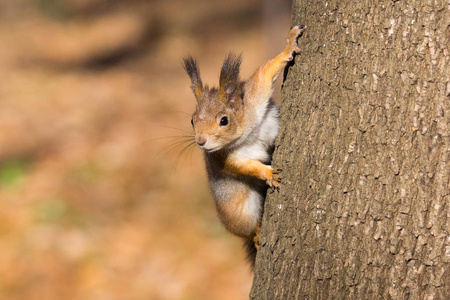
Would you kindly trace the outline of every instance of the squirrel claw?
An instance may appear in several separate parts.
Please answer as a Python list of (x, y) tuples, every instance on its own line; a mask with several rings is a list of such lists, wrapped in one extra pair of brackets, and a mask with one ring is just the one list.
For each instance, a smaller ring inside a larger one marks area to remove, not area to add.
[(296, 36), (297, 37), (306, 30), (306, 27), (303, 25), (297, 25), (293, 27), (290, 32), (290, 36), (288, 37), (290, 37), (295, 34)]
[(273, 174), (278, 174), (282, 172), (282, 169), (281, 168), (278, 168), (273, 170), (272, 171)]
[(280, 186), (279, 182), (281, 182), (282, 177), (279, 175), (282, 171), (282, 169), (278, 168), (273, 170), (272, 171), (272, 178), (267, 180), (266, 182), (273, 191), (278, 191), (280, 190)]
[(296, 53), (296, 54), (300, 53), (300, 49), (297, 43), (297, 38), (305, 31), (305, 27), (302, 25), (297, 25), (292, 28), (289, 34), (289, 36), (287, 42), (288, 43), (287, 50), (288, 48), (290, 54), (287, 59), (289, 61), (293, 60), (293, 56), (292, 53)]
[(306, 30), (304, 26), (302, 25), (297, 25), (292, 28), (289, 34), (288, 41), (289, 44), (296, 44), (296, 41), (300, 34), (304, 32)]
[(273, 191), (279, 191), (280, 189), (280, 184), (276, 181), (274, 179), (270, 179), (266, 181), (266, 182), (272, 190)]

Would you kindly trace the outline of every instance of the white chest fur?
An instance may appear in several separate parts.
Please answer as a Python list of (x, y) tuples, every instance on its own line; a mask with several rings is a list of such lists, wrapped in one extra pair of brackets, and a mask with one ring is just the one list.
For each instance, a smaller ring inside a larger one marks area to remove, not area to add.
[(270, 155), (269, 150), (273, 145), (278, 134), (279, 128), (279, 110), (273, 102), (269, 102), (264, 115), (259, 125), (252, 130), (246, 138), (244, 142), (239, 145), (233, 152), (237, 157), (255, 159), (264, 162), (268, 162), (270, 159)]

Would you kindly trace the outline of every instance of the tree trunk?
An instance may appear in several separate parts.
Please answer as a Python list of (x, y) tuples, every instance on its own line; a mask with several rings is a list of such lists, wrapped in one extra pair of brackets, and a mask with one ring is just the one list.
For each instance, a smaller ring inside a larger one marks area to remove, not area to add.
[(448, 1), (344, 1), (332, 0), (326, 1), (298, 0), (293, 3), (293, 24), (307, 25), (307, 31), (299, 40), (302, 51), (288, 71), (282, 92), (281, 127), (273, 162), (274, 166), (283, 170), (282, 190), (278, 193), (269, 194), (266, 200), (259, 251), (257, 256), (254, 282), (250, 296), (254, 299), (450, 299), (450, 102), (449, 59), (450, 15)]

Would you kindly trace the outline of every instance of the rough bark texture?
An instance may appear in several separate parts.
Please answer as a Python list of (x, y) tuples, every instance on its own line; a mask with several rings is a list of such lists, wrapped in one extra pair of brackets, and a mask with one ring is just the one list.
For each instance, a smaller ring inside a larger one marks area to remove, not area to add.
[(297, 0), (293, 4), (293, 24), (307, 24), (307, 32), (300, 39), (302, 54), (296, 57), (294, 66), (289, 69), (283, 89), (281, 128), (273, 165), (283, 169), (282, 191), (267, 196), (262, 228), (261, 247), (257, 257), (254, 282), (250, 297), (254, 299), (450, 299), (450, 128), (449, 35), (450, 10), (448, 1), (336, 1)]

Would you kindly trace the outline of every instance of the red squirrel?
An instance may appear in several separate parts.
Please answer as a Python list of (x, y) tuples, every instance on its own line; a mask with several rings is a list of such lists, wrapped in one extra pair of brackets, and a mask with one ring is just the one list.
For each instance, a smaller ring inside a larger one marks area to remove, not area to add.
[(241, 56), (230, 54), (226, 57), (220, 72), (219, 88), (210, 88), (202, 83), (197, 62), (190, 56), (184, 57), (184, 67), (192, 82), (192, 87), (197, 103), (191, 122), (195, 133), (195, 143), (203, 150), (205, 159), (210, 188), (213, 195), (219, 216), (226, 229), (232, 233), (245, 239), (250, 262), (254, 265), (256, 252), (259, 248), (259, 237), (263, 208), (263, 204), (268, 186), (274, 190), (280, 190), (281, 170), (270, 165), (275, 141), (279, 130), (279, 109), (272, 100), (273, 84), (288, 62), (293, 60), (294, 54), (300, 52), (297, 39), (305, 29), (300, 25), (292, 28), (289, 35), (286, 48), (279, 54), (257, 69), (246, 82), (239, 79)]

